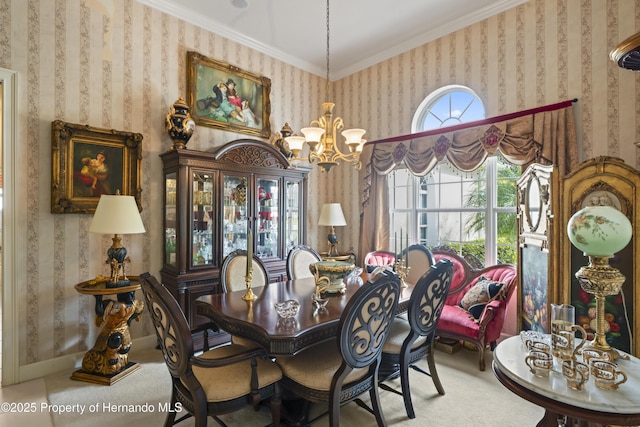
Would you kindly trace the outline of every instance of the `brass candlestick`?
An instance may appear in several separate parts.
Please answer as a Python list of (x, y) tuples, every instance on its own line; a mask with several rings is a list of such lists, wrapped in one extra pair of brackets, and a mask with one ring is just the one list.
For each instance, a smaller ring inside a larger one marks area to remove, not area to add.
[(403, 257), (401, 260), (396, 260), (395, 264), (394, 265), (394, 270), (398, 275), (400, 278), (400, 284), (401, 288), (406, 288), (407, 286), (406, 279), (410, 270), (410, 267), (405, 264), (405, 261)]
[(252, 279), (253, 271), (251, 268), (250, 271), (246, 274), (245, 278), (246, 288), (247, 288), (246, 292), (243, 296), (242, 299), (246, 301), (252, 301), (256, 299), (256, 295), (253, 293), (252, 288)]

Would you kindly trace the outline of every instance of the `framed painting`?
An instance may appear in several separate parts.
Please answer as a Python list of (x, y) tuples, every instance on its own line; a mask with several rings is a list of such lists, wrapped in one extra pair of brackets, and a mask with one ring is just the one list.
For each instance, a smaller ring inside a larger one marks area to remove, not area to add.
[(241, 133), (267, 138), (271, 137), (270, 120), (270, 93), (271, 83), (270, 79), (250, 73), (232, 65), (208, 58), (196, 52), (189, 51), (187, 55), (187, 103), (190, 108), (190, 113), (196, 124)]
[(52, 156), (51, 213), (94, 213), (101, 194), (120, 194), (134, 196), (140, 210), (141, 180), (141, 163), (142, 159), (141, 142), (143, 138), (141, 134), (91, 127), (87, 125), (72, 124), (57, 120), (52, 123)]

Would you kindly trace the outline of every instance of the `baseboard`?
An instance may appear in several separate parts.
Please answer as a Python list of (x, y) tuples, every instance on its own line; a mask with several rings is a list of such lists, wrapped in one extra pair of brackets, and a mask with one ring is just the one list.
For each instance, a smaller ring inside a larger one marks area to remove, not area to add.
[[(73, 371), (80, 368), (85, 351), (63, 356), (43, 361), (21, 366), (19, 367), (18, 382), (23, 382), (42, 377), (58, 372), (67, 370), (71, 373)], [(131, 354), (132, 359), (135, 359), (135, 351), (145, 349), (155, 348), (158, 342), (155, 334), (144, 337), (134, 339), (132, 343)]]

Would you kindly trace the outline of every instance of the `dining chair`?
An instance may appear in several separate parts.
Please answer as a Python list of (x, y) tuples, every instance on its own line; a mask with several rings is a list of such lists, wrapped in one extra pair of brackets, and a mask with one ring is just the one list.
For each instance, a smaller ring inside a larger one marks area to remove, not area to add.
[[(246, 281), (245, 281), (247, 262), (247, 250), (238, 249), (232, 252), (223, 260), (220, 272), (220, 281), (223, 292), (229, 292), (246, 289)], [(252, 283), (252, 287), (260, 287), (266, 285), (269, 281), (269, 277), (267, 269), (258, 256), (254, 253), (252, 257), (252, 272), (253, 270)]]
[(412, 244), (403, 250), (401, 255), (406, 260), (408, 256), (409, 271), (405, 280), (411, 284), (415, 284), (422, 276), (434, 263), (434, 258), (430, 250), (425, 246), (421, 244)]
[(304, 350), (292, 357), (280, 357), (276, 360), (283, 372), (282, 386), (307, 402), (304, 409), (305, 422), (311, 424), (325, 413), (309, 422), (308, 418), (311, 402), (328, 402), (329, 426), (334, 427), (339, 426), (341, 404), (354, 400), (360, 394), (368, 390), (378, 426), (386, 426), (380, 403), (377, 378), (381, 352), (395, 315), (399, 297), (399, 277), (394, 273), (385, 271), (356, 291), (346, 304), (339, 321), (336, 340), (325, 341)]
[[(453, 272), (453, 263), (449, 260), (441, 260), (430, 268), (416, 283), (412, 292), (408, 305), (406, 316), (402, 315), (396, 317), (392, 324), (389, 336), (383, 348), (379, 376), (379, 381), (385, 381), (400, 377), (402, 393), (408, 418), (415, 418), (415, 413), (411, 399), (409, 377), (409, 366), (416, 371), (430, 376), (439, 394), (444, 395), (445, 393), (437, 373), (434, 357), (435, 332), (451, 283)], [(423, 370), (414, 364), (426, 356), (429, 372)], [(384, 383), (379, 386), (387, 391), (398, 392)]]
[(309, 269), (309, 265), (315, 262), (321, 261), (321, 257), (315, 249), (305, 245), (297, 245), (292, 248), (287, 255), (286, 266), (287, 277), (290, 280), (309, 277), (313, 277), (313, 273)]
[(383, 266), (390, 266), (392, 267), (396, 260), (396, 254), (392, 252), (386, 251), (378, 250), (367, 253), (363, 261), (366, 269), (369, 274), (374, 271), (376, 267)]
[[(230, 253), (223, 261), (220, 272), (220, 281), (222, 288), (222, 292), (232, 292), (246, 289), (246, 281), (247, 251), (239, 249)], [(252, 287), (258, 287), (265, 286), (269, 281), (268, 271), (260, 259), (254, 252), (252, 262), (253, 271), (252, 280)], [(243, 345), (249, 348), (253, 348), (259, 346), (255, 342), (245, 338), (232, 335), (231, 339), (233, 343)]]
[(165, 286), (159, 283), (156, 278), (147, 272), (138, 277), (163, 354), (164, 359), (172, 378), (171, 409), (180, 405), (187, 411), (186, 415), (176, 420), (176, 411), (168, 411), (164, 426), (172, 426), (193, 415), (196, 427), (205, 427), (209, 416), (213, 417), (219, 424), (224, 425), (216, 416), (240, 410), (250, 403), (256, 411), (260, 402), (269, 398), (273, 425), (279, 427), (281, 407), (281, 389), (279, 383), (282, 377), (281, 369), (268, 358), (264, 350), (247, 348), (236, 344), (229, 344), (195, 355), (192, 338), (187, 321), (177, 302)]

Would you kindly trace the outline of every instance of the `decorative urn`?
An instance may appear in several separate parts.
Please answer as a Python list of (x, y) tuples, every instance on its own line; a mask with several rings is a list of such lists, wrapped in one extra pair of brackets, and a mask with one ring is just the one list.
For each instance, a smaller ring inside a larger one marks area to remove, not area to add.
[(308, 265), (311, 272), (316, 278), (316, 283), (326, 277), (330, 281), (330, 285), (322, 291), (329, 294), (344, 294), (346, 290), (346, 287), (344, 283), (344, 278), (350, 274), (355, 269), (355, 265), (349, 262), (335, 261), (319, 261)]
[(185, 149), (187, 143), (191, 137), (195, 129), (195, 122), (191, 117), (189, 112), (190, 108), (181, 96), (171, 107), (166, 117), (166, 130), (173, 142), (173, 149)]

